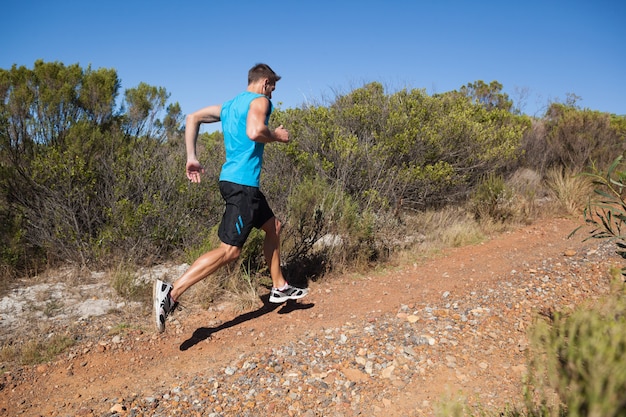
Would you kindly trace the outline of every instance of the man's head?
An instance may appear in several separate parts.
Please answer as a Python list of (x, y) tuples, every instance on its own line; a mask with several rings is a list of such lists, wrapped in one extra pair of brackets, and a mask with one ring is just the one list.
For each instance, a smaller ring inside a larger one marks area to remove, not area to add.
[(250, 69), (248, 73), (248, 86), (250, 87), (254, 84), (258, 84), (259, 92), (271, 98), (271, 94), (275, 87), (277, 81), (282, 78), (274, 72), (267, 64), (259, 63)]

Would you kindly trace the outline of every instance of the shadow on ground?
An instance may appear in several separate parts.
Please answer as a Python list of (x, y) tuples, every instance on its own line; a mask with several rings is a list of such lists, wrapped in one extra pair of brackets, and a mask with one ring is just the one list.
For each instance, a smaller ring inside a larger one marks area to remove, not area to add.
[(180, 351), (185, 351), (199, 343), (209, 338), (214, 334), (218, 332), (257, 318), (276, 310), (280, 307), (278, 314), (288, 314), (294, 311), (299, 310), (309, 309), (314, 307), (315, 303), (300, 303), (294, 300), (289, 300), (283, 304), (269, 303), (269, 294), (261, 297), (261, 301), (263, 302), (263, 306), (256, 310), (240, 315), (229, 321), (223, 323), (215, 327), (201, 327), (194, 331), (191, 337), (183, 342), (180, 346)]

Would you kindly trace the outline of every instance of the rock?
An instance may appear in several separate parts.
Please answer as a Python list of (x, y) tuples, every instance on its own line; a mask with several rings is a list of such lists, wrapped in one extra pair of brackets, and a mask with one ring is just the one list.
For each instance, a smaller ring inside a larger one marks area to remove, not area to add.
[(109, 412), (114, 413), (119, 413), (117, 414), (123, 413), (128, 409), (123, 405), (118, 403), (118, 404), (113, 405), (110, 409)]
[(370, 377), (365, 373), (357, 369), (349, 368), (343, 368), (341, 372), (342, 372), (349, 381), (356, 382), (360, 382), (367, 381)]
[(381, 377), (385, 379), (391, 379), (393, 375), (394, 369), (395, 371), (395, 366), (391, 365), (390, 365), (381, 372)]

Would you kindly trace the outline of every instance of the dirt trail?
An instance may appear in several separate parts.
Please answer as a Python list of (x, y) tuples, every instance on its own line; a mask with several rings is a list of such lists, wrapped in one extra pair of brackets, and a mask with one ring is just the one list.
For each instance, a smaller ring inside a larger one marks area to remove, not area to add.
[[(300, 302), (280, 306), (262, 305), (256, 310), (242, 314), (225, 307), (203, 310), (192, 304), (176, 314), (163, 335), (154, 334), (151, 325), (151, 312), (145, 309), (124, 332), (113, 335), (107, 327), (102, 327), (100, 337), (85, 338), (84, 342), (52, 363), (6, 371), (0, 379), (0, 416), (128, 415), (129, 398), (149, 396), (198, 376), (221, 371), (244, 354), (253, 353), (260, 355), (280, 346), (328, 329), (339, 328), (353, 322), (375, 322), (387, 315), (396, 315), (403, 310), (417, 310), (441, 318), (453, 318), (454, 309), (445, 300), (464, 300), (481, 291), (490, 291), (508, 279), (539, 276), (547, 270), (553, 275), (582, 274), (595, 275), (567, 294), (570, 299), (562, 299), (562, 305), (573, 305), (606, 291), (608, 262), (617, 264), (618, 260), (610, 254), (595, 264), (587, 261), (600, 252), (598, 241), (582, 242), (582, 235), (568, 240), (567, 235), (579, 224), (571, 219), (546, 219), (473, 246), (445, 250), (440, 255), (425, 261), (416, 260), (365, 275), (341, 276), (311, 284), (309, 296)], [(520, 302), (508, 302), (502, 313), (488, 315), (470, 337), (462, 332), (457, 345), (450, 344), (440, 355), (453, 363), (424, 372), (419, 380), (415, 378), (401, 386), (402, 393), (374, 407), (383, 415), (432, 415), (432, 405), (451, 392), (463, 391), (467, 397), (481, 389), (481, 401), (485, 402), (485, 391), (492, 385), (495, 393), (489, 401), (496, 404), (519, 400), (520, 381), (524, 368), (524, 330), (536, 309), (545, 308), (546, 298), (539, 299), (534, 292), (526, 291), (529, 295)], [(521, 286), (511, 284), (511, 292), (523, 294), (524, 290), (523, 278)], [(560, 289), (554, 288), (551, 300), (558, 299)], [(488, 343), (489, 337), (481, 338), (484, 333), (500, 340)], [(568, 280), (568, 287), (579, 285)], [(122, 404), (116, 411), (111, 404)], [(579, 259), (571, 264), (565, 260)]]

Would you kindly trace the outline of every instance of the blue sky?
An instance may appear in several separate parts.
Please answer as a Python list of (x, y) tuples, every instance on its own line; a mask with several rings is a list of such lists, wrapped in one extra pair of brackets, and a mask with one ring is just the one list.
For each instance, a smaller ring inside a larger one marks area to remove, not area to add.
[(167, 89), (171, 102), (179, 102), (185, 114), (210, 104), (220, 103), (246, 88), (247, 70), (256, 62), (266, 62), (282, 76), (272, 101), (284, 109), (309, 104), (327, 104), (335, 95), (348, 92), (374, 80), (382, 83), (390, 93), (403, 88), (420, 88), (431, 94), (455, 90), (470, 82), (497, 80), (525, 114), (541, 116), (550, 101), (564, 101), (569, 92), (578, 95), (580, 107), (626, 115), (626, 4), (623, 0), (557, 1), (373, 1), (195, 1), (72, 0), (60, 1), (10, 0), (4, 5), (0, 28), (0, 68), (9, 69), (14, 64), (31, 68), (37, 59), (117, 70), (124, 90), (144, 82)]

